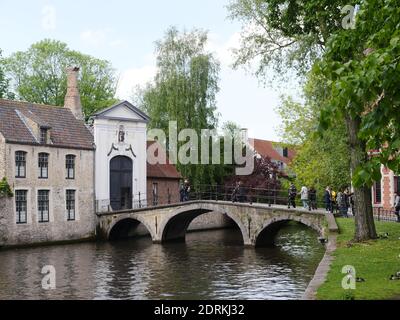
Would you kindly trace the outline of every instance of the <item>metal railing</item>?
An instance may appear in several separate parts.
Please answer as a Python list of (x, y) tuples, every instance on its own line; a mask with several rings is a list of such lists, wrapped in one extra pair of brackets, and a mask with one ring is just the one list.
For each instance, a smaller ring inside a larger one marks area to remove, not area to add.
[[(264, 204), (270, 206), (283, 205), (288, 206), (288, 190), (284, 189), (273, 189), (241, 187), (234, 200), (233, 196), (234, 186), (208, 185), (196, 185), (191, 187), (190, 192), (186, 195), (181, 195), (178, 189), (173, 193), (169, 192), (164, 196), (153, 194), (148, 198), (146, 194), (140, 193), (132, 195), (132, 199), (108, 199), (96, 201), (96, 212), (106, 212), (162, 206), (184, 202), (184, 197), (188, 201), (204, 200), (238, 202), (236, 203)], [(394, 222), (398, 220), (394, 210), (386, 210), (382, 208), (374, 208), (374, 218), (378, 221), (387, 221)], [(324, 192), (317, 192), (317, 198), (315, 202), (316, 207), (321, 210), (326, 210), (326, 205), (323, 199)], [(340, 214), (338, 206), (334, 204), (329, 210), (338, 216)], [(298, 194), (295, 199), (296, 207), (302, 208), (303, 204)], [(347, 218), (353, 218), (354, 216), (352, 207), (348, 207)], [(310, 201), (308, 201), (308, 210), (310, 210)]]
[(378, 221), (382, 221), (395, 222), (400, 220), (396, 214), (394, 209), (386, 209), (379, 207), (375, 207), (374, 209), (373, 207), (374, 218)]

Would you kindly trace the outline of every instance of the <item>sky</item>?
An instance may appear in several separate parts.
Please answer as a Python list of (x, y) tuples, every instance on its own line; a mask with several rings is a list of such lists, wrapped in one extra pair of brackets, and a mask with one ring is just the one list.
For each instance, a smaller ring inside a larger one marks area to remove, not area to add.
[(254, 75), (243, 69), (233, 70), (231, 66), (233, 61), (231, 49), (239, 46), (240, 33), (242, 25), (238, 22), (228, 19), (227, 0), (115, 0), (111, 1), (97, 0), (0, 0), (0, 47), (3, 51), (3, 56), (7, 56), (17, 51), (24, 51), (32, 44), (46, 38), (59, 40), (68, 44), (69, 48), (109, 61), (117, 71), (118, 77), (117, 98), (125, 100), (131, 100), (133, 88), (137, 85), (143, 85), (152, 79), (156, 71), (154, 50), (156, 41), (162, 39), (166, 30), (171, 26), (175, 26), (180, 30), (189, 30), (197, 28), (209, 31), (208, 49), (215, 54), (221, 63), (220, 88), (217, 98), (217, 105), (221, 124), (227, 121), (234, 121), (243, 128), (248, 128), (250, 137), (279, 141), (278, 129), (281, 121), (275, 111), (279, 103), (281, 94), (296, 94), (296, 88), (277, 89), (263, 86)]

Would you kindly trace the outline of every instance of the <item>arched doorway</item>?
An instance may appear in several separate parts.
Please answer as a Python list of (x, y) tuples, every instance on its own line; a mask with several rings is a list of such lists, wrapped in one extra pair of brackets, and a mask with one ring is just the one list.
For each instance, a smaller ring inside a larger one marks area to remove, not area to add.
[(125, 156), (118, 156), (113, 158), (110, 162), (110, 204), (113, 210), (132, 209), (132, 194), (133, 190), (132, 186), (133, 174), (133, 163), (131, 159)]

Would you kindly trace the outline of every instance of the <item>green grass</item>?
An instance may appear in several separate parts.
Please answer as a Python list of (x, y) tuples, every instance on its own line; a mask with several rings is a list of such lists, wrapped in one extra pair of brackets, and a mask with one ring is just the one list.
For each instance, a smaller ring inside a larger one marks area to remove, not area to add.
[[(341, 300), (345, 299), (366, 300), (376, 300), (400, 298), (400, 280), (389, 280), (390, 276), (400, 271), (400, 223), (376, 222), (378, 234), (389, 233), (388, 239), (382, 239), (356, 244), (349, 244), (354, 235), (354, 220), (341, 218), (337, 220), (340, 231), (338, 238), (338, 249), (333, 253), (334, 259), (332, 264), (325, 283), (320, 287), (317, 293), (318, 300)], [(342, 279), (346, 276), (342, 272), (342, 268), (347, 265), (355, 266), (356, 276), (365, 279), (365, 282), (356, 282), (356, 290), (344, 290), (342, 287)]]

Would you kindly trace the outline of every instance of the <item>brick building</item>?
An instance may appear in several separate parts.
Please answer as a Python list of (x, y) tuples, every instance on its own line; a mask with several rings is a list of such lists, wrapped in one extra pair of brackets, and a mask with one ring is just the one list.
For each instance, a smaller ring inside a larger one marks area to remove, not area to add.
[(250, 147), (256, 154), (266, 158), (270, 158), (273, 163), (277, 164), (279, 169), (282, 171), (286, 171), (289, 163), (292, 161), (295, 156), (295, 151), (283, 146), (276, 142), (265, 140), (249, 138), (251, 139), (248, 139)]
[(381, 181), (375, 182), (372, 191), (372, 199), (374, 208), (381, 208), (387, 210), (392, 210), (394, 205), (395, 192), (396, 193), (400, 191), (400, 176), (397, 175), (392, 171), (382, 166), (381, 173), (382, 173), (382, 177)]
[[(167, 164), (153, 164), (147, 163), (147, 201), (149, 205), (159, 205), (171, 203), (177, 203), (180, 201), (179, 186), (180, 186), (181, 174), (179, 173), (174, 165), (170, 164), (166, 156), (165, 157), (167, 160)], [(148, 148), (157, 144), (158, 152), (165, 152), (162, 148), (157, 142), (153, 141), (148, 141), (147, 146)]]

